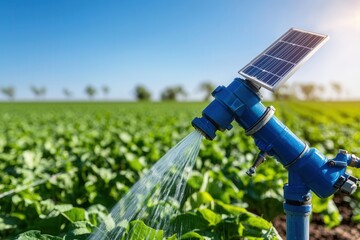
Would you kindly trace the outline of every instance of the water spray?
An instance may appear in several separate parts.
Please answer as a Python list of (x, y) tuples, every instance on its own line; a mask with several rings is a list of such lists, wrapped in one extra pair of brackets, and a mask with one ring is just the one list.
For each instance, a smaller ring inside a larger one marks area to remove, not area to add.
[(246, 79), (236, 78), (227, 87), (219, 86), (212, 93), (214, 100), (203, 110), (201, 118), (195, 118), (191, 123), (206, 139), (213, 140), (216, 136), (216, 131), (232, 130), (232, 122), (234, 121), (245, 130), (245, 134), (252, 137), (260, 151), (253, 164), (247, 172), (250, 177), (256, 173), (256, 168), (264, 162), (267, 156), (272, 156), (288, 170), (288, 182), (284, 187), (284, 209), (286, 216), (287, 239), (309, 239), (309, 217), (312, 211), (311, 198), (311, 192), (322, 198), (328, 197), (339, 191), (349, 194), (356, 192), (358, 179), (346, 173), (347, 166), (360, 168), (360, 159), (344, 150), (340, 150), (334, 159), (329, 159), (316, 149), (310, 147), (301, 140), (274, 115), (275, 107), (266, 107), (261, 103), (262, 97), (259, 91), (260, 87), (264, 87), (272, 91), (276, 89), (296, 71), (328, 38), (327, 36), (297, 29), (291, 29), (239, 72)]

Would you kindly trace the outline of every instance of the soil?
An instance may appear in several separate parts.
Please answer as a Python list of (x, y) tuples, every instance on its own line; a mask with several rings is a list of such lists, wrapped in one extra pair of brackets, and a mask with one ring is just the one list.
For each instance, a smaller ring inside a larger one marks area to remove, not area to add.
[[(335, 195), (334, 201), (343, 217), (343, 219), (340, 225), (331, 229), (326, 227), (323, 222), (319, 214), (313, 214), (310, 225), (310, 240), (320, 240), (324, 239), (329, 240), (360, 240), (360, 224), (357, 224), (351, 221), (352, 215), (352, 210), (348, 202), (344, 201), (342, 195)], [(286, 240), (286, 221), (285, 215), (276, 218), (273, 222), (274, 227), (275, 227), (282, 238)]]

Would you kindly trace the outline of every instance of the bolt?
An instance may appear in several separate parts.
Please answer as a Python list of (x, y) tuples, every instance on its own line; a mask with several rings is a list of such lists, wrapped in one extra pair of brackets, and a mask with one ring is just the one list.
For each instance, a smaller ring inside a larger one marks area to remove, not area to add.
[(343, 149), (339, 149), (339, 153), (344, 154), (344, 155), (349, 153), (348, 152), (348, 151)]
[(355, 162), (359, 160), (359, 159), (356, 155), (352, 154), (351, 155), (351, 161), (354, 161)]
[(303, 199), (304, 197), (304, 201), (309, 201), (310, 200), (310, 196), (304, 196)]
[(351, 154), (351, 159), (350, 166), (352, 167), (356, 167), (356, 166), (358, 162), (358, 158), (353, 154)]
[(335, 161), (331, 160), (329, 162), (330, 167), (331, 166), (335, 166)]

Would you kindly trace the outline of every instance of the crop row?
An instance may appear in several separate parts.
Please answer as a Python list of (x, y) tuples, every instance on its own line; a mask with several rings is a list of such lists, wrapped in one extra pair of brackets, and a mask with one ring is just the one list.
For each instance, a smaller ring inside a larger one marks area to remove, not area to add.
[[(100, 223), (107, 220), (107, 215), (111, 209), (140, 177), (174, 145), (193, 130), (190, 123), (193, 118), (199, 115), (205, 104), (199, 103), (13, 103), (4, 104), (0, 105), (0, 217), (0, 237), (10, 238), (29, 230), (34, 230), (21, 235), (26, 240), (46, 233), (48, 239), (66, 238), (86, 238)], [(248, 236), (275, 239), (279, 237), (270, 222), (283, 213), (282, 205), (283, 199), (282, 187), (287, 180), (287, 174), (283, 167), (272, 159), (268, 159), (258, 170), (255, 176), (250, 178), (245, 173), (257, 153), (253, 140), (245, 136), (244, 132), (239, 126), (230, 131), (219, 134), (215, 141), (202, 141), (199, 157), (186, 186), (185, 197), (187, 204), (183, 204), (180, 215), (173, 217), (187, 227), (187, 234), (182, 239), (190, 238), (207, 239), (225, 239)], [(360, 154), (360, 107), (358, 103), (315, 103), (285, 102), (275, 104), (277, 111), (276, 115), (298, 136), (330, 157), (335, 155), (339, 147)], [(332, 198), (321, 199), (313, 196), (314, 212), (321, 214), (324, 223), (330, 227), (340, 224), (341, 216)], [(357, 193), (348, 200), (353, 208), (353, 221), (359, 221), (360, 217), (359, 194)], [(152, 230), (144, 224), (129, 224), (128, 237), (133, 240), (130, 233), (136, 231), (151, 234)], [(176, 235), (167, 236), (159, 234), (156, 239), (168, 238), (175, 239), (181, 237)], [(352, 170), (354, 175), (360, 177), (360, 171)], [(131, 230), (131, 226), (137, 226), (141, 229)]]

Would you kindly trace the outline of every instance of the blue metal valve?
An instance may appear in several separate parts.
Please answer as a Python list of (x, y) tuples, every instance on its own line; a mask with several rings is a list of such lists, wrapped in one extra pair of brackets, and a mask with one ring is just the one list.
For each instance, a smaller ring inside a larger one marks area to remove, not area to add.
[(289, 182), (284, 187), (284, 209), (287, 215), (287, 223), (288, 239), (308, 239), (309, 233), (309, 216), (311, 212), (311, 190), (320, 197), (325, 198), (330, 196), (339, 190), (346, 193), (351, 194), (356, 190), (358, 180), (344, 172), (347, 166), (360, 167), (360, 159), (341, 149), (335, 158), (330, 160), (315, 148), (310, 148), (285, 126), (279, 119), (274, 116), (275, 109), (271, 107), (265, 107), (261, 102), (261, 96), (257, 86), (246, 80), (237, 78), (227, 87), (221, 86), (217, 87), (212, 94), (215, 99), (203, 110), (201, 118), (195, 118), (191, 124), (208, 139), (213, 140), (216, 136), (216, 131), (231, 130), (233, 120), (244, 129), (246, 134), (254, 139), (256, 146), (261, 150), (260, 154), (248, 172), (250, 176), (255, 173), (256, 167), (264, 161), (267, 155), (273, 156), (278, 161), (288, 170)]
[(275, 109), (271, 107), (267, 108), (261, 103), (261, 96), (257, 88), (251, 82), (237, 78), (227, 87), (221, 86), (216, 88), (212, 94), (215, 99), (203, 110), (201, 118), (195, 118), (192, 123), (194, 127), (200, 131), (205, 137), (211, 140), (215, 138), (217, 130), (224, 131), (232, 128), (231, 122), (235, 121), (243, 128), (245, 129), (246, 133), (254, 138), (256, 144), (260, 150), (276, 158), (289, 172), (294, 171), (299, 175), (301, 180), (311, 190), (320, 197), (324, 198), (330, 196), (337, 190), (334, 186), (337, 180), (342, 176), (346, 177), (345, 170), (347, 165), (360, 165), (358, 159), (351, 160), (350, 155), (346, 156), (341, 153), (332, 161), (327, 159), (324, 155), (314, 148), (309, 148), (277, 118), (273, 114)]

